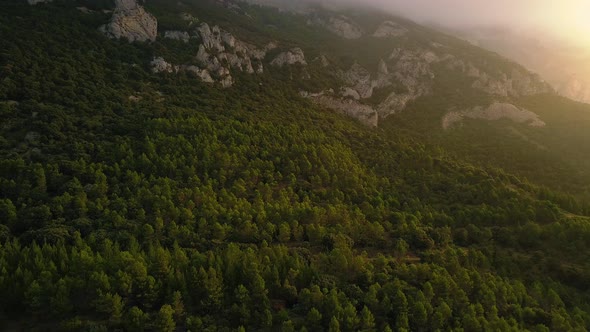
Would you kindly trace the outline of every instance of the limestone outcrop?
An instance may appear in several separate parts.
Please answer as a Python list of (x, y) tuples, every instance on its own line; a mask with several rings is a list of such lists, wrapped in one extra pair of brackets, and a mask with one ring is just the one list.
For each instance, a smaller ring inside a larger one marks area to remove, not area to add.
[(354, 90), (362, 99), (366, 99), (371, 97), (376, 84), (372, 79), (370, 72), (366, 69), (357, 63), (354, 63), (349, 70), (345, 71), (341, 71), (338, 75), (341, 80), (346, 84), (346, 88)]
[(325, 28), (329, 31), (342, 38), (347, 39), (358, 39), (363, 36), (363, 32), (361, 28), (354, 22), (349, 18), (343, 15), (333, 16), (326, 18), (314, 18), (309, 20), (308, 23), (314, 25), (321, 26)]
[(28, 4), (31, 5), (35, 5), (43, 3), (48, 3), (53, 1), (51, 0), (27, 0)]
[(144, 42), (147, 41), (155, 41), (157, 37), (157, 21), (155, 17), (148, 12), (134, 0), (116, 0), (116, 7), (109, 23), (99, 29), (108, 36), (112, 38), (124, 38), (131, 42), (136, 41)]
[(466, 62), (449, 55), (449, 60), (446, 65), (448, 69), (461, 72), (468, 77), (473, 78), (472, 88), (479, 90), (492, 95), (506, 97), (518, 97), (531, 95), (551, 92), (552, 90), (550, 86), (539, 78), (538, 75), (529, 72), (523, 69), (514, 68), (509, 73), (501, 70), (494, 70), (487, 67), (485, 63), (478, 63)]
[(527, 110), (508, 103), (495, 102), (486, 108), (479, 106), (470, 110), (458, 111), (451, 111), (444, 116), (442, 120), (442, 125), (443, 129), (448, 129), (460, 123), (465, 119), (478, 119), (490, 121), (505, 119), (521, 124), (526, 124), (532, 127), (543, 127), (547, 124), (541, 120), (537, 114)]
[(206, 23), (202, 23), (194, 30), (198, 38), (192, 39), (188, 33), (180, 31), (167, 32), (164, 36), (189, 42), (195, 40), (199, 43), (198, 50), (193, 63), (178, 65), (169, 64), (162, 58), (156, 57), (151, 63), (153, 73), (159, 73), (186, 72), (195, 75), (204, 82), (209, 83), (219, 82), (223, 87), (231, 87), (234, 83), (232, 71), (244, 72), (249, 74), (264, 73), (263, 61), (268, 51), (276, 48), (276, 44), (270, 43), (262, 48), (240, 41), (230, 33), (217, 26), (210, 26)]
[(167, 62), (164, 58), (160, 57), (155, 57), (150, 63), (152, 71), (152, 72), (157, 73), (167, 73), (178, 72), (178, 66), (175, 66), (170, 63)]
[(339, 77), (346, 84), (341, 89), (341, 96), (359, 100), (371, 98), (375, 89), (393, 88), (394, 84), (397, 88), (389, 93), (376, 107), (380, 118), (384, 118), (391, 114), (401, 111), (406, 107), (408, 103), (430, 92), (434, 74), (430, 65), (442, 61), (439, 57), (431, 51), (425, 50), (412, 51), (398, 48), (393, 51), (387, 60), (381, 59), (377, 66), (376, 75), (371, 75), (370, 71), (356, 63), (349, 70), (340, 72)]
[(352, 99), (345, 99), (332, 96), (323, 93), (313, 94), (302, 92), (302, 96), (311, 100), (318, 105), (335, 111), (341, 114), (349, 116), (358, 120), (365, 125), (372, 127), (376, 127), (378, 124), (378, 120), (379, 116), (376, 110), (367, 105), (362, 104)]
[(489, 94), (501, 96), (510, 96), (515, 97), (531, 95), (549, 92), (550, 90), (549, 86), (545, 84), (532, 74), (522, 72), (514, 69), (511, 74), (502, 73), (497, 77), (491, 77), (488, 73), (483, 72), (478, 75), (472, 86), (473, 88), (481, 90)]
[(207, 69), (202, 69), (196, 66), (192, 65), (174, 65), (168, 62), (162, 57), (155, 57), (150, 63), (152, 72), (157, 73), (173, 73), (186, 72), (194, 75), (199, 78), (206, 83), (214, 83), (215, 81), (211, 76)]
[(196, 61), (201, 68), (205, 69), (219, 80), (223, 87), (228, 87), (233, 85), (233, 79), (231, 75), (231, 70), (235, 70), (251, 74), (264, 72), (264, 67), (262, 62), (266, 56), (267, 52), (277, 46), (271, 43), (262, 49), (260, 49), (255, 46), (241, 41), (236, 38), (230, 33), (217, 26), (210, 27), (207, 23), (202, 23), (197, 30), (201, 41), (196, 57)]
[(322, 54), (323, 55), (321, 55), (317, 57), (312, 60), (312, 63), (316, 63), (320, 65), (322, 67), (328, 67), (330, 64), (330, 62), (326, 56)]
[(170, 31), (165, 31), (164, 36), (164, 38), (182, 41), (186, 43), (188, 43), (190, 39), (190, 36), (188, 32), (184, 31), (168, 30)]
[(300, 48), (294, 48), (288, 51), (283, 52), (278, 55), (272, 60), (271, 65), (275, 66), (282, 67), (286, 65), (292, 65), (299, 64), (305, 67), (307, 64), (304, 53)]
[(374, 33), (372, 37), (380, 38), (395, 37), (399, 37), (403, 36), (408, 33), (407, 29), (401, 25), (395, 22), (391, 21), (386, 21), (381, 23)]

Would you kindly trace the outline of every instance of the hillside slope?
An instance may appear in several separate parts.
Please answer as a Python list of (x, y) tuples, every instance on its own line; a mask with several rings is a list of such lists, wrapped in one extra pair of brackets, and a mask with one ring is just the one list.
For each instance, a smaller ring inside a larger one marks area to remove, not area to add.
[[(496, 167), (475, 165), (420, 137), (410, 124), (390, 132), (389, 125), (416, 105), (437, 93), (438, 77), (464, 85), (471, 97), (447, 99), (466, 109), (497, 100), (533, 105), (540, 97), (520, 97), (547, 88), (526, 71), (490, 54), (443, 36), (402, 20), (403, 28), (352, 12), (336, 19), (360, 26), (326, 29), (331, 11), (315, 13), (308, 25), (309, 17), (225, 1), (198, 1), (172, 5), (165, 1), (148, 2), (145, 8), (123, 1), (113, 14), (110, 3), (58, 1), (32, 6), (23, 1), (1, 1), (5, 14), (0, 16), (0, 264), (0, 328), (9, 330), (302, 331), (478, 330), (583, 331), (590, 328), (589, 272), (590, 208), (586, 202), (537, 185)], [(469, 70), (453, 69), (412, 45), (462, 45), (452, 56), (467, 64), (491, 69), (486, 82), (502, 89), (516, 77), (530, 77), (508, 90), (506, 97), (488, 93), (481, 74), (466, 81)], [(345, 104), (359, 103), (378, 112), (376, 129), (307, 97), (324, 91), (324, 97)], [(393, 49), (379, 40), (348, 37), (366, 34), (376, 29), (406, 36), (402, 49), (392, 60), (382, 58)], [(114, 15), (118, 21), (141, 23), (127, 26), (136, 42), (112, 39), (101, 27), (112, 23)], [(385, 101), (419, 92), (424, 93), (402, 110), (392, 113)], [(137, 36), (149, 36), (155, 23), (158, 31), (154, 42), (139, 42)], [(353, 95), (374, 90), (370, 98), (339, 96), (340, 88)], [(440, 122), (445, 113), (441, 111), (424, 123)], [(344, 74), (352, 68), (362, 79)], [(551, 118), (538, 114), (549, 128)], [(438, 76), (439, 69), (455, 76)], [(382, 46), (384, 53), (367, 52)], [(367, 88), (365, 68), (371, 77)]]
[[(400, 130), (430, 144), (441, 145), (461, 158), (467, 157), (471, 162), (498, 167), (523, 176), (535, 183), (585, 199), (589, 199), (590, 168), (586, 167), (590, 156), (586, 148), (590, 139), (590, 133), (583, 129), (587, 123), (590, 106), (577, 105), (562, 98), (553, 98), (554, 91), (535, 74), (496, 54), (401, 18), (362, 10), (337, 12), (311, 7), (304, 14), (280, 12), (275, 9), (228, 2), (214, 10), (206, 2), (192, 5), (196, 13), (208, 12), (203, 21), (209, 26), (219, 26), (221, 34), (228, 32), (238, 41), (257, 48), (264, 57), (235, 59), (234, 53), (213, 55), (225, 46), (223, 38), (199, 51), (199, 31), (188, 44), (173, 44), (161, 38), (165, 46), (154, 55), (176, 65), (172, 71), (194, 66), (219, 72), (222, 84), (228, 86), (234, 83), (226, 75), (235, 69), (257, 74), (272, 66), (277, 55), (289, 56), (294, 61), (283, 68), (282, 73), (289, 76), (290, 86), (319, 106), (354, 118), (371, 127), (380, 127), (394, 134)], [(160, 19), (160, 30), (176, 28), (164, 22), (178, 22), (178, 12), (188, 9), (180, 5), (160, 4), (154, 11)], [(475, 136), (464, 130), (446, 130), (444, 123), (454, 113), (471, 119), (472, 131), (481, 134)], [(472, 111), (487, 108), (499, 103), (509, 106), (503, 110), (517, 110), (513, 112), (492, 112), (483, 118)], [(225, 58), (235, 62), (237, 66), (217, 68), (217, 63), (223, 63)], [(496, 132), (480, 135), (491, 126)], [(519, 134), (523, 131), (534, 132), (533, 136)], [(516, 135), (511, 125), (518, 126)], [(188, 33), (193, 28), (183, 27)], [(183, 53), (183, 59), (174, 58)], [(502, 118), (507, 121), (489, 121)]]

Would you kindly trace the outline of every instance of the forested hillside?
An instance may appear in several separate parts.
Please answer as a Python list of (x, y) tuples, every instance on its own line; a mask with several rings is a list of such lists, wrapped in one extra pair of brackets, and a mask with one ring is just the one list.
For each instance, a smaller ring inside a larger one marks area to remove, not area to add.
[[(174, 39), (132, 43), (108, 38), (97, 29), (110, 18), (100, 10), (113, 7), (111, 3), (64, 1), (30, 6), (24, 1), (0, 0), (0, 46), (0, 330), (15, 331), (431, 331), (584, 331), (590, 329), (590, 204), (575, 192), (544, 186), (500, 162), (485, 165), (423, 135), (411, 113), (401, 113), (399, 124), (386, 123), (374, 129), (301, 96), (300, 89), (315, 84), (317, 91), (338, 81), (330, 69), (318, 65), (274, 67), (265, 63), (264, 74), (233, 73), (233, 87), (207, 83), (186, 71), (153, 73), (150, 63), (157, 54), (177, 63), (190, 60), (198, 47)], [(232, 20), (242, 14), (213, 2), (199, 0), (183, 8), (199, 19), (217, 22), (252, 44), (277, 40), (285, 48), (302, 46), (311, 60), (313, 52), (295, 42), (310, 35), (302, 17), (267, 8), (246, 6), (249, 14), (268, 18), (265, 25)], [(179, 14), (156, 0), (145, 5), (159, 20), (161, 32)], [(532, 105), (543, 99), (533, 96), (522, 101)], [(306, 70), (312, 81), (299, 80)]]

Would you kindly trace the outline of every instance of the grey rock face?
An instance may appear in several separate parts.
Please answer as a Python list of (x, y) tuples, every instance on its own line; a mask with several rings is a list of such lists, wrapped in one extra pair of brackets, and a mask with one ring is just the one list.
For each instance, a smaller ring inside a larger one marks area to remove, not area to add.
[(379, 38), (396, 37), (400, 37), (408, 33), (407, 29), (399, 24), (392, 21), (385, 21), (380, 25), (374, 33), (373, 37)]
[(354, 118), (366, 125), (372, 127), (376, 127), (378, 124), (378, 120), (379, 116), (376, 110), (367, 105), (362, 104), (352, 99), (343, 99), (326, 95), (323, 93), (313, 94), (302, 92), (302, 96), (308, 98), (318, 105), (331, 109), (337, 112)]
[(202, 69), (196, 66), (192, 65), (184, 65), (180, 66), (171, 64), (161, 57), (155, 57), (151, 62), (152, 72), (157, 73), (170, 73), (187, 72), (192, 74), (196, 76), (201, 79), (201, 81), (208, 83), (213, 83), (215, 82), (211, 76), (207, 69)]
[(342, 15), (338, 16), (333, 16), (326, 19), (322, 19), (318, 18), (310, 19), (308, 23), (311, 24), (321, 26), (325, 28), (329, 31), (337, 35), (342, 38), (349, 39), (358, 39), (363, 36), (363, 32), (361, 28), (349, 18), (345, 16)]
[(331, 64), (325, 55), (320, 55), (320, 56), (314, 59), (313, 58), (313, 62), (318, 62), (321, 66), (322, 67), (327, 67)]
[[(234, 83), (234, 79), (232, 76), (232, 71), (236, 71), (245, 72), (249, 74), (260, 73), (264, 73), (264, 67), (262, 61), (266, 56), (267, 51), (277, 47), (271, 42), (262, 49), (260, 49), (253, 45), (240, 41), (231, 34), (217, 26), (210, 27), (207, 23), (203, 23), (196, 29), (200, 42), (197, 53), (194, 59), (196, 63), (176, 66), (167, 63), (161, 58), (155, 58), (152, 62), (152, 70), (155, 72), (186, 72), (194, 75), (206, 83), (210, 83), (219, 82), (223, 88), (231, 87)], [(172, 32), (172, 36), (184, 39), (190, 36), (185, 32)]]
[(381, 76), (385, 76), (389, 74), (388, 66), (387, 65), (383, 59), (381, 59), (378, 66), (378, 75)]
[(185, 31), (165, 31), (164, 36), (165, 38), (170, 39), (184, 41), (182, 42), (188, 43), (190, 39), (190, 35)]
[(473, 82), (472, 87), (491, 95), (507, 97), (517, 97), (537, 94), (551, 92), (550, 86), (544, 82), (536, 75), (521, 69), (514, 69), (510, 72), (496, 71), (486, 70), (482, 68), (482, 64), (475, 64), (470, 62), (466, 62), (449, 55), (447, 60), (446, 67), (451, 70), (460, 71), (468, 77), (475, 79)]
[(351, 98), (355, 100), (360, 100), (361, 98), (358, 92), (355, 90), (351, 88), (347, 87), (342, 87), (340, 91), (340, 95), (345, 98)]
[(189, 22), (189, 26), (193, 26), (192, 25), (197, 23), (199, 20), (190, 14), (188, 13), (181, 13), (180, 16), (181, 19), (185, 21)]
[(377, 74), (374, 78), (368, 70), (355, 63), (347, 72), (341, 72), (339, 76), (347, 86), (341, 88), (341, 96), (346, 97), (353, 97), (358, 95), (360, 99), (371, 98), (375, 89), (380, 89), (392, 86), (394, 82), (401, 84), (406, 92), (391, 92), (376, 108), (380, 119), (392, 114), (403, 110), (409, 102), (430, 93), (434, 74), (430, 67), (431, 63), (440, 62), (439, 56), (428, 50), (411, 51), (403, 49), (395, 49), (387, 60), (380, 60), (377, 67)]
[(157, 73), (168, 73), (177, 72), (179, 68), (167, 62), (164, 58), (160, 57), (157, 57), (152, 60), (150, 64), (152, 69), (152, 72)]
[(448, 129), (457, 124), (462, 122), (465, 118), (474, 119), (480, 119), (490, 121), (494, 121), (502, 119), (507, 119), (516, 123), (527, 124), (533, 127), (544, 127), (546, 124), (540, 119), (538, 115), (525, 109), (519, 108), (511, 104), (495, 102), (486, 108), (479, 106), (470, 110), (460, 111), (454, 111), (447, 113), (443, 118), (442, 123), (443, 129)]
[(551, 90), (549, 86), (541, 81), (533, 74), (514, 69), (511, 74), (502, 73), (497, 77), (492, 77), (484, 72), (479, 74), (473, 84), (472, 87), (483, 91), (489, 94), (501, 96), (510, 96), (515, 97), (531, 95), (549, 92)]
[(298, 64), (306, 66), (307, 64), (304, 53), (300, 48), (294, 48), (286, 52), (280, 53), (271, 63), (271, 65), (281, 67), (285, 65), (291, 65)]
[(201, 81), (202, 81), (206, 83), (213, 83), (215, 82), (211, 76), (207, 69), (202, 69), (196, 66), (181, 66), (181, 70), (191, 73), (201, 79)]
[(51, 0), (27, 0), (28, 4), (31, 5), (35, 5), (43, 3), (48, 3), (53, 1)]
[(354, 63), (348, 71), (339, 73), (339, 77), (351, 88), (357, 92), (359, 96), (363, 99), (370, 98), (376, 85), (372, 79), (370, 74), (368, 70), (358, 64)]
[(331, 17), (328, 22), (327, 27), (330, 31), (336, 34), (341, 37), (348, 39), (357, 39), (362, 37), (363, 33), (359, 26), (346, 17), (341, 16), (339, 17)]
[(116, 0), (116, 8), (110, 22), (99, 29), (111, 38), (124, 38), (131, 42), (136, 41), (155, 41), (157, 37), (157, 21), (155, 17), (147, 12), (134, 0)]
[(211, 29), (207, 23), (203, 23), (196, 29), (201, 39), (201, 42), (204, 47), (209, 50), (213, 50), (217, 52), (221, 52), (226, 51), (222, 41), (221, 30), (217, 25), (212, 28)]

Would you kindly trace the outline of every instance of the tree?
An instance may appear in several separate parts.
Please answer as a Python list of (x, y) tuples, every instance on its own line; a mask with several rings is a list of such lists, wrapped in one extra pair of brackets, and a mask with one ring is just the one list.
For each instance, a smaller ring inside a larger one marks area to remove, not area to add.
[(336, 317), (332, 317), (330, 322), (328, 332), (340, 332), (340, 325)]
[(126, 315), (124, 323), (128, 331), (143, 331), (145, 327), (146, 316), (143, 311), (136, 306), (131, 307)]
[(66, 314), (72, 309), (72, 305), (70, 301), (69, 289), (64, 279), (60, 279), (57, 284), (56, 292), (50, 302), (51, 310), (56, 314), (61, 315)]
[(166, 304), (161, 307), (156, 317), (156, 320), (154, 325), (156, 331), (161, 332), (173, 332), (176, 328), (176, 324), (174, 320), (174, 310), (171, 305)]
[(320, 330), (321, 326), (321, 322), (322, 316), (320, 312), (315, 308), (312, 308), (308, 313), (306, 317), (306, 322), (307, 326), (309, 326), (312, 331), (316, 331)]
[(283, 322), (281, 326), (281, 332), (295, 332), (295, 327), (292, 321), (291, 320), (287, 320)]
[(175, 291), (173, 294), (172, 299), (172, 307), (174, 311), (174, 318), (177, 323), (182, 322), (185, 314), (184, 310), (184, 306), (181, 293), (179, 291)]
[(6, 198), (4, 199), (0, 199), (0, 223), (8, 226), (9, 227), (13, 226), (17, 219), (17, 210), (13, 203), (10, 199)]
[(428, 313), (425, 307), (424, 302), (419, 301), (415, 301), (412, 306), (411, 311), (411, 323), (413, 331), (422, 331), (427, 329), (428, 317)]
[(374, 332), (375, 330), (375, 320), (373, 315), (366, 305), (364, 307), (361, 312), (361, 327), (360, 331), (365, 332)]
[(357, 327), (359, 323), (359, 320), (357, 316), (357, 311), (355, 307), (349, 302), (344, 308), (343, 311), (343, 317), (344, 317), (343, 321), (344, 329), (348, 331), (356, 330)]
[(112, 309), (111, 313), (110, 318), (111, 323), (116, 325), (119, 324), (122, 316), (124, 305), (123, 301), (120, 295), (115, 293), (115, 294), (112, 298)]

